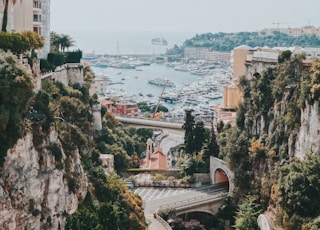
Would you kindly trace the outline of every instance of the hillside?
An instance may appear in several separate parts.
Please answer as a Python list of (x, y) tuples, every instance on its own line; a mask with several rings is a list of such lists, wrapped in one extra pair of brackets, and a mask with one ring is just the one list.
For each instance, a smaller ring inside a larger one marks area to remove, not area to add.
[[(272, 219), (276, 225), (282, 229), (318, 229), (319, 225), (317, 218), (320, 214), (320, 205), (316, 194), (319, 194), (320, 180), (320, 163), (319, 152), (320, 148), (318, 132), (320, 125), (319, 106), (320, 60), (315, 60), (311, 66), (305, 62), (303, 56), (288, 57), (281, 57), (282, 62), (272, 69), (270, 68), (261, 73), (257, 74), (250, 81), (244, 77), (240, 79), (240, 86), (244, 94), (244, 100), (237, 111), (237, 127), (225, 126), (218, 136), (218, 141), (220, 150), (219, 157), (228, 162), (230, 168), (234, 170), (236, 177), (235, 181), (236, 189), (233, 199), (238, 208), (235, 212), (235, 226), (239, 229), (249, 229), (241, 227), (253, 220), (250, 225), (254, 230), (257, 226), (255, 221), (260, 213), (264, 213)], [(250, 213), (250, 217), (245, 214), (246, 210)]]
[(320, 39), (314, 35), (293, 37), (279, 32), (275, 32), (271, 35), (267, 35), (262, 32), (250, 32), (228, 33), (220, 33), (211, 34), (213, 33), (199, 34), (195, 35), (193, 38), (187, 39), (182, 46), (203, 47), (218, 51), (229, 52), (234, 48), (241, 45), (247, 45), (251, 47), (262, 47), (266, 46), (271, 47), (290, 47), (294, 46), (309, 47), (320, 47)]
[[(9, 52), (0, 51), (0, 69), (1, 73), (0, 82), (0, 157), (1, 161), (0, 170), (0, 229), (145, 229), (145, 221), (141, 199), (136, 195), (130, 192), (122, 179), (115, 173), (105, 174), (99, 155), (109, 153), (114, 155), (116, 170), (128, 167), (135, 167), (139, 161), (136, 151), (140, 152), (139, 148), (146, 142), (146, 138), (136, 134), (137, 130), (126, 130), (111, 116), (105, 116), (101, 131), (94, 129), (94, 112), (92, 107), (97, 104), (97, 96), (88, 94), (95, 76), (89, 66), (75, 65), (61, 66), (55, 75), (56, 81), (43, 81), (41, 90), (33, 87), (39, 78), (39, 61), (34, 60), (32, 72), (29, 65), (24, 65), (16, 56)], [(65, 84), (57, 80), (64, 80)], [(75, 84), (74, 79), (79, 80)]]

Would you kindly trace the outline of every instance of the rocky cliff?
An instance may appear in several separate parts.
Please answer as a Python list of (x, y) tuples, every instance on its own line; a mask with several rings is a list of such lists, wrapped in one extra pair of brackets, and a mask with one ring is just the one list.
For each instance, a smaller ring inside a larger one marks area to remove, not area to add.
[(5, 161), (0, 174), (0, 229), (64, 229), (66, 216), (75, 212), (78, 206), (79, 201), (83, 200), (86, 195), (88, 181), (80, 162), (80, 157), (76, 150), (72, 156), (66, 156), (61, 148), (62, 155), (62, 159), (58, 162), (53, 154), (45, 147), (53, 143), (60, 147), (57, 132), (52, 128), (50, 134), (42, 144), (41, 147), (36, 149), (33, 144), (33, 136), (30, 131), (21, 139), (19, 139), (16, 145), (8, 151)]
[[(319, 140), (320, 134), (320, 121), (319, 106), (318, 102), (311, 105), (307, 105), (305, 109), (301, 110), (301, 125), (298, 132), (296, 136), (297, 136), (295, 143), (294, 148), (289, 148), (289, 154), (302, 159), (304, 158), (306, 154), (311, 153), (316, 153), (318, 156), (320, 153), (320, 144)], [(294, 134), (292, 134), (290, 140), (294, 139)]]

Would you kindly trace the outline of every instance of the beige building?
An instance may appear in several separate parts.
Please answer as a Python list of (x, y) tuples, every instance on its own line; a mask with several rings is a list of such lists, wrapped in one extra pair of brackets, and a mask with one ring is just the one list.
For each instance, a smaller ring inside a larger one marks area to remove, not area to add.
[(226, 52), (212, 51), (208, 48), (202, 47), (184, 47), (184, 59), (191, 60), (204, 60), (212, 62), (217, 61), (229, 61), (230, 59), (230, 52)]
[(238, 81), (233, 81), (231, 84), (227, 85), (224, 86), (223, 91), (223, 96), (222, 109), (229, 110), (233, 110), (238, 107), (239, 103), (241, 103), (243, 98), (243, 95), (241, 91), (238, 86)]
[[(16, 32), (20, 32), (26, 30), (33, 31), (43, 36), (45, 40), (44, 48), (38, 51), (38, 58), (47, 58), (47, 55), (50, 51), (50, 0), (17, 0), (15, 5), (12, 5), (12, 1), (9, 1), (7, 31)], [(0, 19), (2, 24), (4, 6), (4, 1), (0, 1)]]
[(277, 31), (278, 32), (286, 34), (290, 36), (294, 36), (294, 37), (306, 35), (315, 35), (318, 37), (320, 37), (320, 27), (309, 26), (305, 26), (303, 27), (296, 27), (290, 28), (292, 27), (282, 28), (268, 28), (261, 31), (261, 32), (267, 34), (265, 35), (270, 35)]
[(245, 75), (246, 73), (246, 68), (244, 64), (246, 62), (247, 56), (252, 48), (246, 45), (242, 45), (233, 49), (233, 50), (231, 53), (231, 63), (233, 79), (237, 79), (240, 77)]

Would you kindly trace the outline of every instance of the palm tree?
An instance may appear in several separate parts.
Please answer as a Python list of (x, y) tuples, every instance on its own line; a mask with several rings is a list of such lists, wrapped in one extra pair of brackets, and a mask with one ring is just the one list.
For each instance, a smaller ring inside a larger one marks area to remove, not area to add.
[(55, 32), (51, 32), (50, 35), (50, 50), (53, 51), (59, 51), (60, 47), (60, 35)]
[(62, 34), (60, 37), (59, 42), (60, 40), (60, 47), (62, 52), (64, 52), (67, 47), (68, 50), (68, 48), (73, 46), (74, 44), (74, 40), (68, 35)]
[[(5, 32), (7, 32), (7, 28), (8, 16), (8, 10), (9, 0), (3, 0), (5, 4), (3, 15), (2, 27), (2, 31)], [(11, 0), (12, 4), (15, 5), (16, 1), (17, 0)]]

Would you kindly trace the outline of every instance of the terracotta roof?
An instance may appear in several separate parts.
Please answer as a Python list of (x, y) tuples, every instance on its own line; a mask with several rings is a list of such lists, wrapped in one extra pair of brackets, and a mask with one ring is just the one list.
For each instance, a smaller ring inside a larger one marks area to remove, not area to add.
[(103, 104), (104, 106), (109, 105), (111, 105), (115, 102), (108, 100), (103, 100), (100, 102), (102, 106)]
[(154, 153), (151, 156), (149, 161), (148, 157), (144, 158), (141, 162), (140, 166), (142, 167), (140, 168), (160, 169), (166, 169), (167, 167), (167, 160), (165, 154), (160, 151), (157, 148)]

